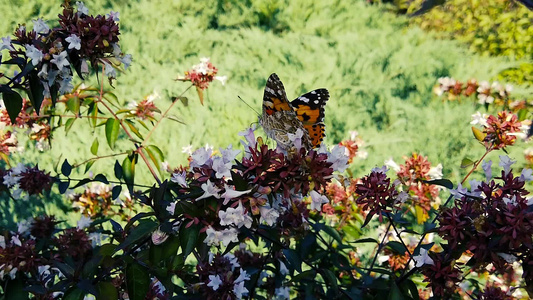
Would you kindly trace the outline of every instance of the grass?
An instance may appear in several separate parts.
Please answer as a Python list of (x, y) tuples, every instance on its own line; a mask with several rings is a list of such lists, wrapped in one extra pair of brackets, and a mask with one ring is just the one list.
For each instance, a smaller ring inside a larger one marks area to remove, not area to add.
[[(515, 63), (504, 58), (479, 57), (458, 42), (438, 40), (416, 28), (409, 27), (406, 19), (385, 12), (378, 6), (368, 6), (362, 1), (337, 1), (327, 4), (317, 1), (216, 1), (208, 6), (196, 1), (125, 1), (98, 0), (85, 3), (93, 14), (104, 14), (111, 10), (120, 12), (121, 44), (124, 51), (133, 55), (134, 60), (130, 69), (119, 77), (114, 91), (123, 103), (138, 100), (155, 91), (162, 95), (155, 103), (163, 110), (170, 105), (170, 97), (179, 95), (188, 85), (173, 80), (206, 55), (229, 80), (225, 86), (213, 82), (207, 92), (205, 105), (201, 106), (194, 91), (188, 91), (189, 107), (177, 104), (172, 112), (184, 121), (186, 126), (166, 119), (150, 141), (160, 147), (172, 167), (187, 161), (180, 149), (190, 143), (196, 148), (208, 144), (220, 147), (239, 144), (238, 132), (257, 122), (257, 114), (239, 100), (238, 95), (259, 111), (265, 82), (270, 73), (276, 72), (284, 83), (290, 99), (312, 89), (326, 87), (332, 96), (326, 108), (327, 144), (335, 144), (348, 137), (350, 130), (357, 130), (366, 144), (368, 159), (354, 161), (352, 168), (355, 175), (361, 176), (390, 157), (401, 163), (401, 157), (416, 152), (426, 155), (433, 164), (443, 163), (445, 177), (457, 183), (467, 171), (459, 167), (463, 157), (480, 158), (484, 149), (474, 141), (470, 129), (470, 115), (481, 108), (469, 102), (444, 103), (430, 92), (438, 77), (449, 76), (462, 80), (475, 77), (481, 80), (488, 80)], [(101, 131), (93, 132), (78, 121), (66, 137), (60, 128), (55, 134), (51, 152), (39, 153), (31, 149), (14, 157), (14, 161), (38, 162), (41, 167), (51, 169), (61, 155), (72, 163), (91, 157), (89, 148), (94, 138), (99, 137), (102, 155), (111, 152)], [(7, 36), (17, 24), (39, 17), (53, 20), (60, 11), (59, 2), (40, 1), (10, 1), (0, 5), (0, 9), (5, 13), (0, 23), (0, 36)], [(113, 160), (103, 160), (93, 166), (94, 172), (112, 172)], [(511, 156), (523, 163), (522, 145), (510, 150)], [(150, 174), (141, 167), (137, 172), (140, 182), (150, 182)], [(515, 95), (531, 95), (531, 88), (517, 86)], [(131, 149), (131, 144), (124, 139), (120, 145), (123, 149)], [(95, 84), (94, 77), (88, 82)]]

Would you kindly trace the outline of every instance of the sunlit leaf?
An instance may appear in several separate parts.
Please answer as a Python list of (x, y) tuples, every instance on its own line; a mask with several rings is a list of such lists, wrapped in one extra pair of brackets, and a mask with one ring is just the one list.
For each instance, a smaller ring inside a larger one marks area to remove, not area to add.
[(120, 122), (114, 118), (110, 118), (106, 121), (105, 126), (105, 130), (107, 142), (111, 149), (114, 149), (116, 141), (117, 141), (119, 133), (120, 127)]

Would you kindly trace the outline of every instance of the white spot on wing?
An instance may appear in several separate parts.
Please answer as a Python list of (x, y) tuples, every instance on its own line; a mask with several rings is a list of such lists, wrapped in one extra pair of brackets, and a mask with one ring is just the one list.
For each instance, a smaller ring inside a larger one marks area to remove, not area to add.
[(306, 103), (309, 103), (309, 99), (305, 97), (302, 96), (298, 98), (300, 99), (300, 100)]
[(319, 104), (319, 101), (317, 100), (314, 101), (315, 104)]

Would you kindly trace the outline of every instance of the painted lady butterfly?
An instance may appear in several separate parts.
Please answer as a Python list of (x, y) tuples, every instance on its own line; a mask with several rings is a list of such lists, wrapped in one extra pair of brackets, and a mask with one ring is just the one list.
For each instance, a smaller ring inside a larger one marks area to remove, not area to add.
[(299, 128), (304, 133), (302, 137), (302, 145), (308, 150), (319, 147), (325, 136), (324, 111), (324, 107), (329, 97), (329, 92), (325, 89), (319, 89), (312, 91), (300, 96), (291, 102), (288, 101), (284, 87), (278, 76), (274, 72), (268, 79), (265, 87), (263, 101), (263, 110), (262, 114), (259, 118), (259, 122), (269, 137), (277, 141), (278, 145), (285, 150), (289, 150), (294, 146), (289, 138), (288, 134), (295, 134)]

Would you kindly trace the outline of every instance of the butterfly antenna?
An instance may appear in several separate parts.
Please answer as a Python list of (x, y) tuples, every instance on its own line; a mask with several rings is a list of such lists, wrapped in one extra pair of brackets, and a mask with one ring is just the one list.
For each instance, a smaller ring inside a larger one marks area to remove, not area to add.
[(238, 97), (239, 99), (251, 109), (258, 115), (260, 114), (251, 106), (239, 96)]

